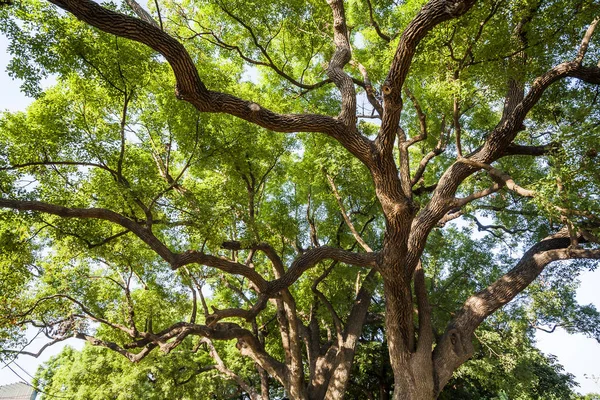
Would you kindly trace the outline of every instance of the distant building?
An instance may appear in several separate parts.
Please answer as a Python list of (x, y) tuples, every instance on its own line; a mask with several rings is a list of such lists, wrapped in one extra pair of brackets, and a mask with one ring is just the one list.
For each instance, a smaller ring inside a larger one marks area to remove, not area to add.
[(36, 399), (37, 395), (37, 391), (33, 388), (25, 383), (20, 382), (7, 385), (0, 386), (0, 400), (32, 400)]

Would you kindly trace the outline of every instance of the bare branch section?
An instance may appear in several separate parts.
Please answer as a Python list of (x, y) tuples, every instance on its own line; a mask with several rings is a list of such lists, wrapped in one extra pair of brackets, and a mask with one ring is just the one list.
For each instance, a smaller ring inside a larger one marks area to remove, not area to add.
[(510, 190), (522, 196), (527, 197), (534, 197), (535, 192), (531, 190), (525, 189), (521, 187), (515, 183), (511, 176), (506, 173), (487, 164), (464, 158), (460, 157), (458, 160), (467, 164), (482, 168), (488, 172), (493, 179), (500, 183), (504, 185)]
[(127, 5), (131, 8), (138, 17), (148, 23), (158, 28), (160, 26), (159, 25), (154, 19), (137, 1), (133, 0), (126, 0)]
[(414, 284), (418, 310), (418, 317), (419, 323), (417, 352), (425, 355), (430, 356), (431, 348), (434, 339), (433, 336), (433, 328), (431, 320), (431, 306), (428, 299), (427, 290), (425, 284), (425, 277), (424, 270), (421, 263), (419, 263), (415, 271)]
[(360, 63), (352, 59), (351, 64), (358, 68), (360, 72), (363, 77), (364, 87), (367, 98), (369, 102), (377, 113), (380, 119), (383, 114), (383, 110), (382, 106), (380, 102), (376, 96), (376, 91), (373, 86), (369, 77), (367, 69)]
[(406, 145), (407, 147), (427, 139), (428, 135), (426, 115), (425, 115), (419, 102), (412, 92), (408, 88), (404, 88), (404, 92), (409, 98), (413, 104), (419, 121), (420, 134), (412, 138), (408, 141)]
[(597, 16), (590, 25), (587, 30), (584, 36), (576, 57), (574, 61), (581, 64), (589, 46), (589, 43), (598, 23), (600, 20)]

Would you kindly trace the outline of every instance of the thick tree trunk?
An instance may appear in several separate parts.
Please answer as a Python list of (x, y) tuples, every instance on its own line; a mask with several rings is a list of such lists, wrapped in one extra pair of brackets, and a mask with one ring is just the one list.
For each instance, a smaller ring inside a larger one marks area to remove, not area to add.
[(336, 400), (344, 398), (345, 391), (350, 378), (350, 374), (355, 352), (355, 345), (350, 348), (344, 348), (339, 353), (336, 361), (337, 365), (330, 379), (324, 399), (327, 400)]
[[(435, 397), (434, 372), (432, 358), (432, 338), (430, 307), (427, 300), (423, 271), (420, 262), (417, 266), (409, 264), (403, 260), (399, 261), (390, 257), (384, 260), (383, 275), (386, 306), (385, 327), (388, 344), (390, 363), (394, 378), (393, 400), (431, 400)], [(415, 304), (416, 302), (418, 317), (418, 335), (415, 326)], [(416, 299), (415, 303), (412, 288), (413, 275)], [(387, 254), (398, 254), (398, 251), (391, 251)]]
[(413, 306), (410, 283), (387, 280), (384, 284), (386, 303), (386, 331), (389, 350), (390, 364), (392, 368), (394, 379), (394, 387), (393, 400), (430, 400), (434, 398), (434, 389), (433, 368), (431, 356), (431, 347), (422, 349), (415, 345), (413, 318)]

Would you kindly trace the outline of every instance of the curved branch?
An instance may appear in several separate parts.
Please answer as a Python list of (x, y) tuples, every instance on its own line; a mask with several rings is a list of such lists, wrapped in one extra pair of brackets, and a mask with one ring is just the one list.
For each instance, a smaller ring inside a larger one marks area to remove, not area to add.
[(369, 9), (369, 14), (370, 24), (372, 25), (376, 32), (378, 36), (386, 42), (389, 43), (393, 38), (383, 32), (374, 17), (374, 14), (372, 5), (370, 0), (367, 0), (367, 4)]
[(379, 148), (391, 151), (399, 121), (402, 107), (401, 92), (418, 44), (433, 28), (443, 22), (463, 15), (475, 4), (477, 0), (431, 0), (424, 6), (408, 25), (402, 34), (387, 77), (382, 87), (384, 98), (384, 113), (381, 130), (376, 140)]
[[(483, 320), (511, 300), (528, 286), (544, 269), (550, 263), (561, 260), (578, 259), (600, 259), (600, 249), (572, 248), (569, 230), (565, 227), (555, 234), (547, 237), (530, 248), (523, 256), (514, 268), (491, 284), (485, 289), (467, 299), (462, 308), (448, 325), (445, 333), (434, 351), (434, 360), (436, 373), (438, 377), (438, 389), (441, 389), (451, 376), (454, 369), (472, 355), (473, 347), (471, 342), (473, 333)], [(577, 234), (583, 239), (583, 231)]]
[(6, 349), (0, 350), (1, 353), (15, 353), (17, 358), (20, 355), (25, 355), (37, 358), (49, 347), (55, 344), (71, 338), (71, 336), (62, 336), (64, 337), (54, 338), (49, 342), (44, 344), (37, 352), (33, 352), (21, 350), (14, 350)]
[(108, 172), (114, 176), (118, 176), (117, 172), (103, 164), (87, 162), (67, 161), (38, 161), (36, 162), (30, 162), (12, 165), (4, 167), (0, 167), (0, 170), (15, 170), (35, 166), (55, 166), (59, 165), (72, 166), (93, 167), (98, 168), (104, 170)]
[[(523, 122), (528, 113), (538, 102), (547, 88), (556, 82), (567, 77), (574, 77), (585, 81), (589, 83), (600, 84), (600, 67), (584, 67), (577, 59), (559, 64), (534, 80), (529, 91), (518, 104), (511, 106), (509, 111), (506, 111), (499, 123), (488, 136), (483, 146), (465, 158), (471, 161), (458, 160), (447, 169), (441, 177), (430, 201), (421, 211), (413, 223), (414, 228), (409, 239), (410, 257), (410, 262), (414, 263), (419, 258), (424, 246), (424, 240), (430, 231), (456, 204), (452, 199), (461, 183), (469, 176), (481, 168), (481, 164), (489, 164), (503, 156), (519, 132), (524, 129)], [(531, 191), (524, 191), (524, 195), (531, 197)]]
[(500, 184), (505, 185), (510, 190), (522, 196), (527, 197), (535, 197), (535, 192), (531, 190), (525, 189), (521, 187), (515, 183), (511, 176), (506, 173), (487, 164), (475, 161), (467, 158), (459, 157), (458, 161), (486, 170), (492, 178)]
[(338, 118), (349, 128), (355, 131), (356, 121), (356, 94), (354, 84), (352, 79), (348, 74), (343, 71), (344, 66), (351, 60), (351, 50), (343, 0), (327, 0), (333, 14), (334, 42), (336, 49), (329, 63), (327, 70), (327, 74), (340, 91), (342, 99), (341, 110)]
[(380, 102), (376, 96), (376, 91), (373, 87), (367, 71), (365, 67), (358, 61), (353, 60), (349, 63), (358, 68), (360, 72), (363, 77), (363, 84), (367, 98), (367, 99), (372, 106), (374, 110), (378, 112), (378, 117), (373, 116), (373, 118), (380, 118), (383, 114), (383, 108)]
[(7, 208), (24, 211), (35, 211), (55, 215), (66, 218), (96, 219), (108, 221), (120, 225), (133, 233), (152, 248), (154, 251), (166, 261), (173, 265), (177, 261), (177, 256), (166, 247), (161, 241), (156, 238), (150, 230), (134, 221), (116, 212), (107, 209), (97, 208), (71, 208), (38, 201), (15, 200), (0, 198), (0, 208)]
[(265, 292), (267, 288), (267, 283), (258, 272), (242, 264), (230, 261), (224, 258), (208, 255), (198, 251), (192, 250), (179, 254), (173, 252), (153, 234), (151, 230), (124, 216), (108, 209), (94, 208), (70, 208), (37, 201), (12, 200), (0, 198), (0, 208), (9, 208), (17, 210), (42, 212), (68, 218), (97, 219), (112, 222), (122, 226), (134, 234), (143, 241), (154, 251), (175, 269), (192, 263), (196, 263), (216, 268), (229, 273), (241, 275), (251, 280), (260, 292)]
[[(156, 26), (140, 19), (124, 15), (103, 7), (91, 0), (47, 0), (71, 13), (81, 20), (105, 32), (142, 43), (163, 55), (172, 68), (177, 81), (176, 92), (177, 97), (190, 103), (201, 112), (215, 112), (229, 114), (271, 130), (278, 132), (317, 132), (324, 133), (336, 139), (347, 149), (365, 163), (369, 163), (370, 141), (358, 134), (348, 135), (346, 123), (355, 119), (355, 104), (352, 108), (352, 101), (356, 102), (355, 95), (353, 100), (348, 96), (349, 90), (343, 89), (346, 97), (344, 110), (354, 109), (352, 113), (347, 115), (349, 119), (338, 118), (317, 114), (278, 114), (255, 103), (241, 99), (233, 95), (209, 90), (203, 82), (191, 57), (182, 44)], [(330, 68), (336, 77), (339, 68), (346, 63), (347, 51), (336, 52)], [(352, 80), (344, 72), (344, 88), (349, 84), (353, 93), (354, 91)], [(341, 35), (337, 40), (342, 43)]]
[(329, 259), (351, 265), (366, 267), (376, 267), (376, 263), (377, 253), (357, 253), (340, 249), (324, 246), (310, 249), (298, 257), (292, 264), (286, 273), (280, 278), (269, 283), (269, 291), (275, 293), (283, 289), (288, 287), (292, 284), (307, 270), (313, 267), (321, 261)]
[(260, 400), (261, 398), (254, 388), (250, 386), (247, 382), (238, 375), (225, 366), (225, 364), (220, 356), (217, 351), (211, 340), (207, 338), (203, 338), (201, 341), (202, 343), (206, 343), (209, 349), (210, 356), (214, 359), (216, 363), (215, 368), (223, 375), (228, 378), (233, 380), (250, 396), (251, 400)]
[(226, 8), (222, 2), (218, 2), (219, 7), (230, 17), (243, 26), (250, 35), (254, 44), (267, 61), (267, 62), (258, 61), (245, 56), (239, 46), (230, 45), (221, 40), (215, 33), (211, 31), (211, 35), (216, 40), (218, 45), (231, 50), (235, 50), (244, 60), (252, 64), (265, 66), (271, 68), (276, 73), (297, 87), (307, 90), (311, 90), (316, 89), (332, 82), (332, 80), (328, 79), (312, 84), (306, 84), (293, 78), (282, 69), (277, 66), (268, 52), (266, 47), (260, 44), (256, 35), (253, 29), (239, 17)]
[(172, 269), (177, 269), (183, 266), (194, 263), (216, 268), (227, 273), (243, 276), (247, 278), (255, 285), (258, 292), (262, 293), (267, 292), (268, 289), (266, 280), (255, 270), (243, 264), (229, 260), (225, 258), (206, 254), (200, 251), (190, 250), (175, 256), (175, 260), (172, 264)]
[(94, 346), (98, 346), (107, 348), (120, 354), (127, 358), (132, 362), (136, 363), (140, 361), (148, 355), (153, 349), (157, 347), (156, 345), (150, 344), (146, 346), (138, 353), (132, 353), (124, 349), (116, 343), (104, 340), (85, 334), (86, 333), (76, 332), (73, 337), (84, 340)]
[(318, 289), (318, 285), (328, 276), (335, 266), (335, 261), (312, 283), (311, 289), (322, 303), (323, 303), (329, 312), (331, 316), (336, 332), (338, 338), (338, 342), (343, 342), (343, 322), (335, 310), (335, 309), (331, 303), (323, 293)]

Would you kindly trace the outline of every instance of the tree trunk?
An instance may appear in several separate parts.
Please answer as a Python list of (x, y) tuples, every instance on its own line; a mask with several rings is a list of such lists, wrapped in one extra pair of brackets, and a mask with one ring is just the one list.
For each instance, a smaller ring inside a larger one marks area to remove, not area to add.
[[(419, 338), (415, 337), (414, 305), (411, 284), (412, 279), (405, 279), (407, 266), (401, 264), (404, 268), (384, 270), (384, 291), (386, 302), (386, 312), (385, 325), (389, 351), (390, 363), (394, 378), (393, 400), (429, 400), (434, 399), (434, 375), (432, 359), (431, 330), (430, 326), (428, 304), (424, 298), (425, 294), (417, 288), (417, 283), (424, 285), (423, 276), (415, 277), (415, 286), (417, 293), (417, 303), (419, 307)], [(420, 264), (415, 274), (422, 273)]]

